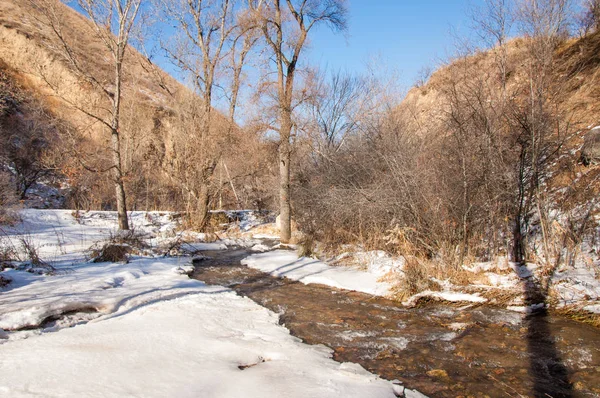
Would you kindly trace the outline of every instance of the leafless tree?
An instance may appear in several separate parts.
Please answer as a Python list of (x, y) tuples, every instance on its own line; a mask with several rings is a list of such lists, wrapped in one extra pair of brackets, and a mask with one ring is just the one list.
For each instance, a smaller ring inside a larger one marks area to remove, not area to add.
[(291, 237), (291, 195), (290, 178), (291, 144), (290, 140), (293, 126), (292, 118), (295, 81), (302, 51), (305, 47), (309, 33), (315, 25), (326, 24), (335, 30), (343, 30), (346, 26), (346, 9), (344, 0), (327, 0), (323, 1), (305, 0), (249, 0), (249, 7), (252, 12), (256, 25), (260, 27), (267, 45), (272, 53), (277, 75), (277, 98), (279, 114), (279, 122), (278, 131), (280, 139), (279, 148), (280, 188), (279, 186), (281, 242), (288, 243)]
[(600, 26), (600, 0), (584, 0), (584, 13), (582, 22), (582, 26), (584, 30), (584, 34), (586, 34), (590, 31), (597, 31)]
[[(194, 224), (201, 229), (206, 226), (211, 196), (210, 189), (213, 177), (222, 155), (223, 147), (215, 139), (216, 135), (215, 126), (223, 117), (213, 112), (215, 88), (223, 86), (224, 79), (220, 79), (225, 72), (226, 66), (230, 66), (232, 73), (230, 92), (229, 121), (233, 124), (236, 110), (242, 70), (250, 51), (257, 39), (251, 35), (252, 27), (243, 23), (243, 12), (235, 0), (182, 0), (174, 1), (158, 0), (159, 9), (163, 12), (165, 21), (175, 24), (177, 32), (173, 40), (163, 42), (162, 46), (173, 63), (188, 76), (195, 90), (202, 97), (201, 118), (201, 125), (194, 124), (196, 129), (187, 131), (197, 149), (194, 154), (192, 167), (201, 169), (200, 173), (195, 173), (200, 183), (192, 186), (189, 182), (182, 185), (196, 201), (197, 219)], [(229, 129), (218, 133), (228, 135)]]
[(338, 70), (327, 78), (322, 74), (316, 73), (314, 85), (314, 93), (307, 102), (309, 116), (315, 123), (316, 130), (315, 145), (317, 152), (323, 154), (329, 151), (338, 151), (348, 136), (356, 132), (360, 114), (365, 104), (364, 96), (369, 92), (365, 79)]
[(119, 229), (128, 230), (129, 226), (122, 165), (120, 124), (124, 77), (124, 62), (128, 52), (128, 44), (142, 4), (142, 0), (78, 0), (74, 2), (88, 19), (88, 24), (96, 39), (104, 46), (110, 57), (110, 64), (112, 71), (108, 80), (97, 71), (93, 70), (85, 60), (88, 55), (79, 53), (74, 44), (78, 38), (70, 36), (63, 28), (65, 15), (63, 4), (54, 0), (32, 1), (32, 5), (42, 14), (41, 22), (50, 28), (58, 42), (57, 50), (72, 70), (82, 79), (100, 92), (110, 104), (109, 110), (97, 105), (90, 108), (76, 103), (70, 103), (76, 108), (101, 124), (110, 133), (111, 141), (112, 163), (107, 171), (111, 172), (114, 185), (117, 206)]
[(475, 31), (489, 48), (493, 48), (493, 52), (499, 72), (504, 92), (506, 91), (506, 83), (508, 76), (508, 58), (506, 45), (514, 22), (513, 0), (485, 0), (481, 6), (473, 9), (471, 13), (471, 17), (474, 23)]
[(524, 261), (526, 253), (525, 235), (529, 225), (531, 211), (536, 209), (542, 231), (546, 264), (549, 263), (548, 231), (547, 214), (540, 183), (547, 177), (549, 164), (557, 155), (566, 137), (568, 127), (557, 118), (555, 102), (560, 91), (552, 81), (552, 67), (556, 48), (565, 34), (568, 22), (569, 0), (522, 0), (518, 5), (518, 21), (521, 32), (527, 39), (528, 56), (526, 73), (527, 79), (527, 101), (511, 100), (512, 129), (520, 150), (518, 172), (518, 194), (513, 237), (513, 253), (514, 261)]

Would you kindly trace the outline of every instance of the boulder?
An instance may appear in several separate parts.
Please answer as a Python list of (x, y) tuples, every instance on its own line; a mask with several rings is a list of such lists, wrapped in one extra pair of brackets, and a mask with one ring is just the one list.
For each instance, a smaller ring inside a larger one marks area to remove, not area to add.
[(583, 146), (581, 152), (581, 160), (583, 164), (587, 166), (591, 164), (595, 164), (600, 163), (600, 126), (598, 126), (586, 133)]

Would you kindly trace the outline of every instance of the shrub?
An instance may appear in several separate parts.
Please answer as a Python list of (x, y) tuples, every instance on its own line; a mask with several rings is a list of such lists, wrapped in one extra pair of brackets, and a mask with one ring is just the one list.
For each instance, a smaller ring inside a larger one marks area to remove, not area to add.
[(127, 245), (119, 244), (107, 243), (98, 250), (93, 252), (94, 263), (107, 262), (119, 262), (128, 263), (128, 256), (132, 250), (131, 246)]

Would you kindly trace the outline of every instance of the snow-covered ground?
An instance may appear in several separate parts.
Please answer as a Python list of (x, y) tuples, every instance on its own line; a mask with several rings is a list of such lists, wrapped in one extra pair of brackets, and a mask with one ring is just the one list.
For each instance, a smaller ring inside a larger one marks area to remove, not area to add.
[[(37, 396), (147, 396), (266, 397), (293, 396), (330, 397), (345, 396), (368, 397), (394, 397), (393, 385), (369, 373), (356, 364), (339, 364), (331, 359), (331, 350), (322, 346), (309, 346), (290, 335), (288, 330), (278, 324), (278, 316), (248, 299), (240, 297), (226, 288), (207, 285), (188, 278), (190, 258), (134, 257), (126, 264), (85, 262), (87, 248), (104, 240), (113, 231), (114, 213), (88, 212), (77, 221), (69, 211), (29, 210), (22, 213), (23, 223), (13, 228), (4, 229), (5, 238), (13, 241), (18, 250), (18, 240), (23, 237), (37, 247), (41, 258), (50, 262), (57, 270), (51, 274), (42, 275), (11, 269), (0, 272), (13, 281), (0, 292), (0, 396), (20, 397)], [(151, 233), (150, 240), (161, 241), (174, 233), (174, 223), (167, 214), (134, 215), (131, 220), (139, 231)], [(213, 248), (223, 248), (218, 241)], [(203, 246), (190, 243), (195, 248)]]
[(307, 284), (313, 283), (326, 285), (342, 289), (358, 291), (374, 295), (385, 296), (390, 294), (391, 284), (380, 280), (381, 276), (374, 272), (365, 271), (349, 267), (340, 266), (336, 267), (328, 265), (318, 260), (304, 257), (300, 258), (293, 252), (284, 250), (276, 250), (270, 252), (254, 254), (241, 261), (243, 264), (270, 274), (277, 277), (285, 277)]
[(202, 286), (198, 281), (196, 292), (186, 297), (144, 306), (126, 314), (25, 340), (0, 345), (0, 395), (15, 397), (26, 396), (78, 396), (209, 397), (339, 397), (394, 397), (391, 384), (369, 373), (358, 365), (348, 363), (340, 364), (330, 359), (331, 350), (323, 346), (308, 346), (291, 336), (285, 328), (278, 325), (277, 315), (246, 299), (220, 288)]
[[(364, 251), (357, 247), (346, 245), (344, 253), (323, 261), (312, 258), (300, 258), (292, 251), (278, 250), (252, 255), (241, 262), (246, 265), (278, 277), (284, 277), (307, 284), (314, 283), (381, 296), (393, 296), (396, 288), (400, 287), (405, 281), (404, 269), (406, 262), (402, 256), (395, 257), (382, 251)], [(412, 306), (423, 298), (453, 302), (475, 303), (479, 304), (489, 302), (497, 304), (494, 297), (499, 293), (513, 297), (506, 304), (508, 309), (521, 312), (532, 311), (537, 303), (532, 307), (525, 307), (524, 286), (528, 279), (539, 280), (544, 268), (531, 262), (521, 266), (510, 262), (505, 258), (499, 258), (493, 261), (462, 266), (473, 282), (468, 286), (455, 285), (448, 279), (429, 278), (439, 287), (440, 291), (425, 290), (403, 300), (403, 305)], [(600, 264), (592, 261), (585, 262), (579, 261), (572, 267), (559, 269), (551, 278), (550, 303), (559, 307), (566, 306), (600, 314)], [(492, 297), (491, 301), (485, 296)]]

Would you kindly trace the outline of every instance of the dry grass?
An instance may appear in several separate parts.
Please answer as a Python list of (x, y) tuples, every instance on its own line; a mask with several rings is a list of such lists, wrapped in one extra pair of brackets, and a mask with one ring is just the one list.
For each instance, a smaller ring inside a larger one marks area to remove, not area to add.
[(7, 277), (0, 275), (0, 288), (2, 288), (6, 286), (12, 282), (12, 280)]
[(553, 309), (553, 312), (563, 316), (565, 316), (577, 321), (589, 324), (595, 327), (600, 327), (600, 314), (593, 313), (580, 309), (572, 308), (564, 307), (566, 308)]
[(313, 235), (309, 234), (304, 234), (298, 239), (297, 246), (297, 253), (299, 257), (311, 257), (315, 255), (316, 243)]
[(127, 263), (128, 261), (128, 256), (132, 251), (132, 247), (127, 245), (121, 244), (105, 244), (103, 247), (96, 251), (93, 251), (92, 255), (94, 258), (93, 262), (96, 263), (105, 262), (118, 263), (116, 262)]
[(100, 246), (95, 244), (91, 249), (91, 256), (94, 263), (105, 262), (128, 262), (128, 256), (133, 253), (141, 253), (150, 246), (146, 242), (146, 236), (138, 233), (133, 229), (126, 231), (121, 231), (115, 235), (111, 234), (108, 240)]

